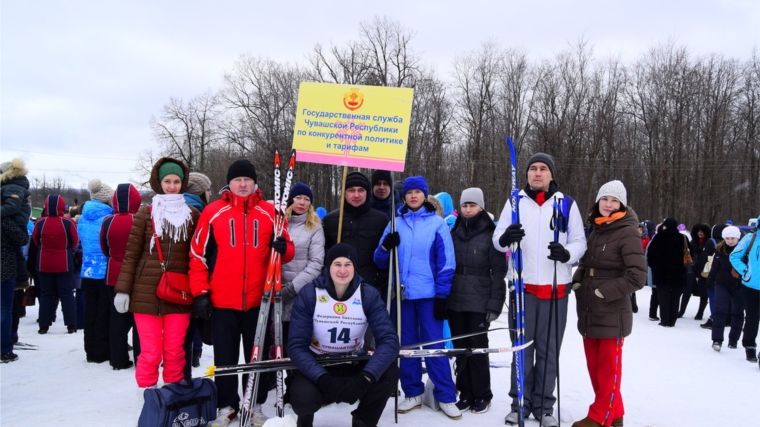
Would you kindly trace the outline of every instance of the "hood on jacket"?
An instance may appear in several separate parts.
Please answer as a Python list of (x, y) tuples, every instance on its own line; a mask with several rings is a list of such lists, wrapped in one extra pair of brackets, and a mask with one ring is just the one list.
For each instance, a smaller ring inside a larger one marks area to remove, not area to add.
[(354, 294), (363, 281), (356, 270), (355, 271), (354, 277), (351, 283), (346, 290), (342, 298), (338, 298), (336, 293), (334, 284), (330, 275), (329, 267), (325, 265), (320, 275), (312, 283), (318, 288), (326, 289), (330, 296), (339, 301), (344, 301)]
[(203, 210), (204, 206), (202, 199), (198, 196), (189, 192), (183, 193), (183, 196), (186, 204), (190, 206), (195, 207), (200, 212)]
[(118, 185), (116, 190), (113, 195), (112, 202), (114, 212), (119, 213), (127, 213), (136, 214), (139, 209), (141, 202), (141, 197), (139, 191), (131, 184), (123, 183)]
[(704, 223), (698, 223), (693, 226), (690, 233), (693, 241), (699, 241), (698, 232), (702, 231), (705, 237), (705, 239), (709, 239), (711, 234), (709, 225)]
[[(0, 182), (5, 183), (15, 178), (26, 177), (28, 171), (25, 166), (25, 162), (20, 158), (15, 158), (8, 162), (4, 162), (0, 167)], [(27, 183), (26, 188), (29, 189), (28, 180), (27, 178), (26, 183)]]
[(169, 157), (163, 157), (154, 164), (150, 177), (150, 185), (152, 190), (157, 194), (164, 194), (163, 190), (162, 190), (158, 176), (159, 167), (167, 162), (174, 162), (181, 166), (184, 173), (184, 177), (182, 180), (182, 186), (179, 193), (185, 193), (187, 189), (189, 176), (189, 169), (185, 163), (179, 160)]
[(442, 204), (444, 217), (449, 215), (455, 210), (454, 204), (452, 196), (445, 192), (441, 192), (434, 195), (435, 198)]
[(63, 216), (65, 212), (66, 204), (64, 199), (62, 196), (55, 194), (51, 194), (46, 198), (43, 211), (42, 216), (47, 216), (51, 217), (58, 216)]
[(649, 220), (645, 220), (644, 223), (645, 224), (648, 236), (650, 238), (654, 237), (656, 229), (656, 225), (653, 221)]
[(82, 213), (82, 217), (89, 221), (94, 221), (114, 213), (114, 211), (112, 207), (106, 204), (96, 200), (90, 200), (83, 206)]
[(714, 239), (717, 242), (723, 241), (722, 232), (727, 226), (726, 224), (716, 224), (712, 227), (712, 231), (710, 237)]

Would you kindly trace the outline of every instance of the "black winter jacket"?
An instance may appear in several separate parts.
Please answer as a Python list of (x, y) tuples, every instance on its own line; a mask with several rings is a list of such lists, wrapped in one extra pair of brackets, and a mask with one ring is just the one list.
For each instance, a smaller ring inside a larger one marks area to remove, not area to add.
[(676, 229), (666, 229), (656, 235), (651, 242), (647, 252), (647, 258), (648, 264), (652, 271), (652, 280), (654, 285), (658, 287), (662, 286), (668, 288), (683, 288), (686, 284), (686, 275), (683, 263), (684, 247), (684, 243), (688, 239)]
[(707, 279), (707, 284), (710, 289), (714, 289), (715, 284), (717, 284), (732, 289), (738, 289), (742, 284), (741, 278), (734, 278), (731, 273), (733, 268), (729, 260), (730, 255), (736, 246), (729, 246), (724, 243), (719, 246), (715, 252), (709, 275)]
[(501, 313), (506, 296), (506, 285), (505, 280), (507, 269), (507, 263), (505, 255), (494, 247), (492, 237), (495, 225), (486, 212), (483, 211), (469, 219), (460, 214), (451, 232), (456, 260), (456, 268), (448, 301), (448, 308), (456, 312), (474, 312), (481, 313), (492, 312)]
[[(357, 251), (358, 259), (356, 266), (356, 271), (366, 283), (378, 289), (385, 298), (388, 281), (388, 270), (379, 268), (374, 261), (374, 253), (379, 244), (385, 229), (389, 222), (389, 217), (383, 213), (372, 208), (368, 197), (366, 202), (357, 208), (344, 201), (343, 226), (341, 242), (348, 244)], [(334, 210), (323, 218), (323, 227), (325, 235), (325, 254), (331, 247), (337, 243), (339, 215), (339, 210)]]
[(0, 260), (1, 278), (2, 281), (13, 280), (17, 279), (17, 260), (16, 255), (20, 247), (26, 245), (29, 241), (29, 235), (26, 228), (22, 228), (18, 226), (12, 217), (2, 218), (1, 233), (2, 244), (0, 244), (0, 250), (1, 256)]

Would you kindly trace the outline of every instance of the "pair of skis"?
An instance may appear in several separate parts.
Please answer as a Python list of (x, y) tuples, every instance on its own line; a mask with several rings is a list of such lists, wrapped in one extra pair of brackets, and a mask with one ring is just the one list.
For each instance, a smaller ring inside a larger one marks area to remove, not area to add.
[[(264, 291), (262, 298), (252, 352), (251, 363), (262, 362), (271, 302), (274, 298), (274, 360), (283, 359), (282, 324), (282, 303), (281, 254), (271, 248)], [(274, 228), (274, 239), (283, 235), (285, 224), (285, 214), (296, 161), (296, 150), (292, 150), (286, 173), (284, 186), (281, 188), (281, 160), (279, 150), (275, 150), (274, 165), (274, 205), (275, 209)], [(253, 370), (249, 375), (240, 412), (240, 427), (249, 427), (251, 419), (253, 406), (255, 405), (260, 377), (259, 372)], [(283, 372), (280, 368), (277, 372), (276, 389), (276, 413), (278, 417), (284, 417), (284, 405), (283, 401), (284, 385)]]
[[(510, 289), (510, 310), (516, 333), (514, 347), (522, 349), (525, 345), (525, 326), (524, 283), (522, 275), (523, 269), (522, 251), (519, 241), (511, 245), (510, 250), (511, 260), (510, 264), (512, 283), (514, 289)], [(517, 169), (517, 159), (514, 144), (511, 138), (507, 137), (507, 144), (510, 151), (512, 188), (510, 202), (512, 213), (512, 224), (520, 223), (519, 206), (519, 191)], [(517, 391), (519, 405), (518, 416), (518, 427), (524, 427), (525, 423), (524, 414), (522, 409), (524, 405), (524, 377), (525, 355), (523, 350), (515, 351), (515, 360)]]
[[(532, 344), (531, 340), (519, 347), (493, 348), (414, 349), (403, 349), (399, 351), (398, 358), (416, 358), (466, 356), (482, 354), (501, 353), (510, 353), (522, 350)], [(233, 375), (249, 373), (260, 373), (293, 369), (298, 369), (290, 358), (283, 358), (263, 361), (241, 365), (217, 368), (209, 375), (218, 376)], [(373, 357), (373, 352), (358, 354), (328, 355), (316, 358), (317, 362), (324, 367), (365, 361)]]

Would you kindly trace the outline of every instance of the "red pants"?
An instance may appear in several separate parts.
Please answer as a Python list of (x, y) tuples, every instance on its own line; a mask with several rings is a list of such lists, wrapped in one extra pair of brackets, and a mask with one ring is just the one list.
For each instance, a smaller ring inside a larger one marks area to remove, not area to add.
[(160, 364), (163, 360), (163, 379), (165, 384), (180, 382), (184, 377), (185, 354), (183, 346), (190, 319), (190, 313), (183, 314), (173, 314), (158, 316), (143, 314), (133, 314), (140, 340), (141, 352), (138, 358), (135, 375), (138, 387), (149, 387), (157, 384)]
[(589, 408), (588, 417), (600, 424), (610, 426), (613, 420), (622, 417), (624, 413), (624, 407), (621, 393), (622, 359), (623, 338), (583, 338), (588, 370), (595, 395), (595, 400)]

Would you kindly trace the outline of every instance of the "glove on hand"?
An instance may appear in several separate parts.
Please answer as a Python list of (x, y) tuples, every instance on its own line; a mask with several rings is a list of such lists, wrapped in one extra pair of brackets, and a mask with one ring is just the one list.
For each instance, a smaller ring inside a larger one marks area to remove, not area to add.
[(284, 236), (279, 236), (271, 241), (269, 246), (281, 255), (284, 255), (287, 249), (287, 242)]
[(497, 320), (500, 315), (500, 313), (489, 311), (486, 314), (486, 322), (490, 324), (491, 323), (496, 320)]
[(553, 261), (558, 261), (562, 263), (566, 263), (570, 258), (570, 253), (565, 249), (563, 245), (557, 242), (553, 242), (549, 244), (548, 249), (550, 250), (550, 254), (547, 258)]
[(114, 305), (117, 312), (122, 314), (126, 313), (129, 309), (130, 298), (129, 294), (123, 293), (116, 293), (114, 300)]
[(343, 388), (346, 383), (345, 379), (339, 378), (335, 378), (329, 374), (325, 374), (320, 377), (317, 381), (317, 385), (320, 390), (324, 395), (324, 400), (331, 402), (339, 402), (336, 400), (338, 395)]
[(208, 293), (202, 294), (196, 297), (193, 302), (193, 312), (196, 317), (206, 320), (210, 318), (212, 311), (212, 306), (209, 297)]
[(437, 320), (445, 320), (447, 317), (447, 298), (435, 298), (434, 303), (434, 318)]
[(285, 283), (282, 287), (282, 304), (288, 304), (294, 300), (297, 295), (297, 292), (294, 287), (293, 283)]
[(389, 251), (396, 247), (400, 244), (400, 237), (398, 232), (393, 232), (386, 235), (385, 239), (383, 240), (382, 247)]
[(363, 370), (360, 374), (348, 381), (338, 393), (336, 397), (336, 402), (344, 402), (349, 404), (353, 404), (361, 398), (375, 381), (371, 374)]
[(597, 297), (604, 299), (604, 297), (598, 288), (594, 292)]
[(579, 282), (576, 282), (572, 284), (572, 291), (576, 291), (583, 285)]
[(499, 244), (503, 247), (507, 247), (513, 243), (520, 242), (525, 235), (525, 231), (520, 223), (519, 223), (509, 225), (505, 231), (499, 239)]

